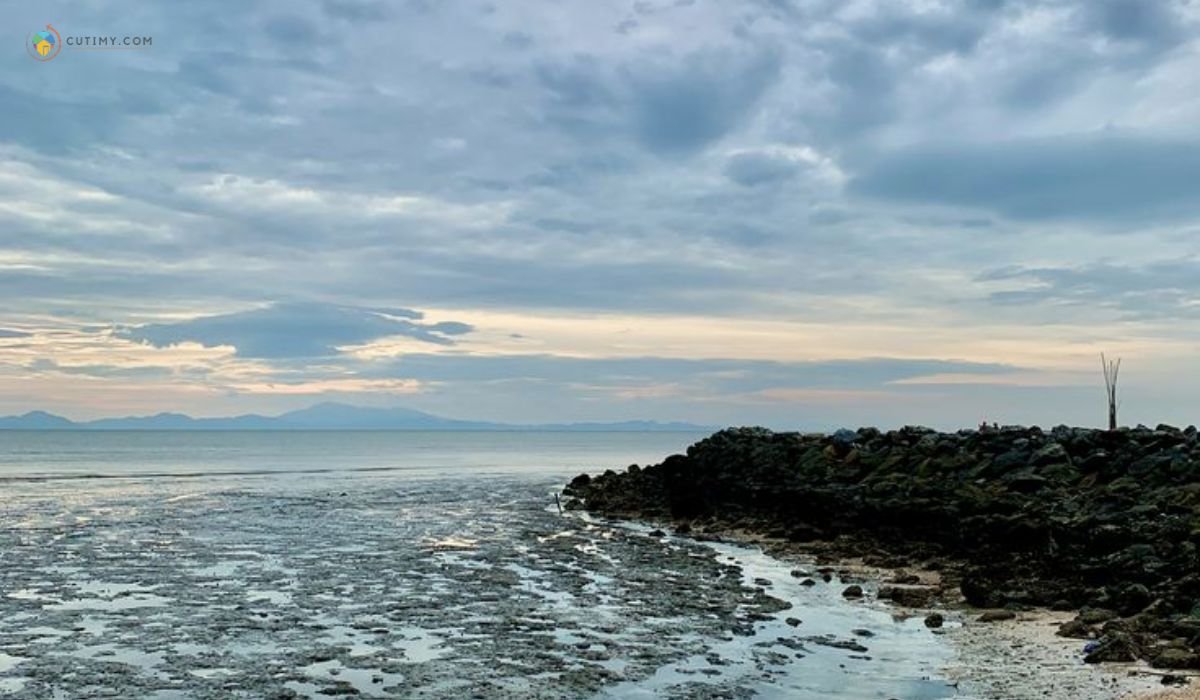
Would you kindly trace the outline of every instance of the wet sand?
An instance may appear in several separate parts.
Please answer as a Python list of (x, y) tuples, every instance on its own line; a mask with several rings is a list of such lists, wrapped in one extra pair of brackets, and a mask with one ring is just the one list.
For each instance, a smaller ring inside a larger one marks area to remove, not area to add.
[(704, 543), (636, 527), (557, 514), (552, 495), (561, 483), (495, 479), (398, 480), (385, 478), (252, 482), (240, 476), (234, 485), (183, 480), (112, 480), (87, 491), (50, 482), (12, 485), (0, 512), (0, 682), (0, 696), (31, 700), (54, 697), (221, 698), (421, 697), (428, 698), (730, 698), (943, 700), (955, 692), (937, 673), (951, 648), (914, 619), (901, 619), (875, 600), (844, 600), (842, 581), (804, 588), (787, 565), (752, 548)]
[[(1078, 641), (1055, 638), (1053, 617), (984, 625), (950, 609), (944, 630), (928, 630), (921, 611), (901, 609), (877, 598), (888, 572), (848, 566), (824, 579), (811, 560), (769, 556), (756, 546), (667, 535), (640, 524), (558, 514), (552, 502), (557, 483), (499, 479), (402, 481), (379, 478), (355, 482), (271, 482), (254, 488), (187, 481), (113, 482), (87, 491), (49, 483), (11, 487), (0, 513), (0, 548), (7, 564), (0, 572), (0, 695), (28, 700), (51, 697), (236, 698), (329, 696), (457, 698), (755, 698), (787, 700), (1114, 700), (1129, 692), (1154, 690), (1157, 678), (1128, 676), (1125, 668), (1083, 666)], [(860, 599), (842, 595), (851, 584), (863, 588)]]
[[(931, 632), (950, 644), (951, 654), (935, 671), (955, 689), (955, 700), (1143, 700), (1148, 694), (1162, 691), (1162, 673), (1143, 663), (1090, 665), (1083, 662), (1084, 641), (1057, 636), (1058, 626), (1074, 617), (1073, 613), (1044, 610), (1021, 612), (1012, 620), (985, 623), (978, 620), (983, 611), (956, 605), (937, 604), (931, 608), (908, 608), (880, 601), (879, 605), (897, 617), (920, 620), (933, 611), (945, 616), (944, 628)], [(721, 538), (764, 549), (778, 560), (814, 573), (818, 568), (835, 569), (834, 584), (843, 576), (862, 584), (868, 604), (883, 582), (894, 580), (899, 573), (919, 577), (918, 587), (937, 587), (942, 584), (940, 571), (897, 570), (865, 565), (859, 559), (819, 560), (808, 553), (809, 547), (743, 530), (722, 531)], [(1153, 700), (1176, 700), (1174, 695), (1160, 698), (1152, 695)], [(1180, 695), (1184, 699), (1200, 696)]]
[[(1140, 695), (1136, 696), (1138, 700), (1200, 700), (1200, 687), (1189, 687), (1152, 693), (1145, 695)], [(1133, 700), (1134, 696), (1130, 696), (1129, 700)]]

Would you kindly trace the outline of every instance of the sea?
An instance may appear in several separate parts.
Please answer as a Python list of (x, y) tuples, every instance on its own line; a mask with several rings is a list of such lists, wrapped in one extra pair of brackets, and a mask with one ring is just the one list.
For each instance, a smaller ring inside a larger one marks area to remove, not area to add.
[(777, 561), (755, 548), (727, 542), (701, 542), (640, 523), (602, 520), (561, 508), (556, 495), (574, 475), (656, 463), (703, 437), (694, 433), (0, 431), (0, 697), (43, 700), (49, 698), (665, 698), (932, 699), (958, 697), (942, 673), (954, 649), (915, 618), (897, 614), (868, 595), (862, 600), (843, 599), (844, 581), (825, 582), (803, 563)]

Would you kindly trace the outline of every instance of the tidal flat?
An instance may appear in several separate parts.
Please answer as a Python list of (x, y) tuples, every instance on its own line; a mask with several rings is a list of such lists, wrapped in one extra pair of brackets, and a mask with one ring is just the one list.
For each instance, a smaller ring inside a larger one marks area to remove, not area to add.
[[(956, 619), (949, 619), (945, 635), (926, 628), (921, 619), (875, 599), (879, 582), (842, 573), (806, 586), (794, 563), (772, 558), (753, 546), (692, 540), (639, 525), (558, 512), (553, 497), (563, 482), (543, 477), (396, 478), (371, 474), (354, 478), (138, 479), (7, 481), (0, 515), (0, 696), (15, 698), (376, 698), (819, 698), (924, 700), (995, 697), (986, 682), (969, 691), (962, 669), (1002, 663), (1019, 669), (1022, 659), (980, 655), (955, 640)], [(1096, 676), (1108, 699), (1126, 687), (1118, 676)], [(851, 580), (860, 580), (866, 595), (854, 601), (841, 595)]]

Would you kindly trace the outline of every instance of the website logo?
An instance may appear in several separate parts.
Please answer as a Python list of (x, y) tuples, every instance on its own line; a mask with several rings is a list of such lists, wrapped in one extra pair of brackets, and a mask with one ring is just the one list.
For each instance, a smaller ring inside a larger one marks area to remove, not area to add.
[(31, 57), (42, 62), (50, 61), (58, 55), (62, 48), (63, 42), (57, 30), (51, 25), (47, 24), (45, 30), (37, 31), (30, 34), (27, 43), (27, 50)]

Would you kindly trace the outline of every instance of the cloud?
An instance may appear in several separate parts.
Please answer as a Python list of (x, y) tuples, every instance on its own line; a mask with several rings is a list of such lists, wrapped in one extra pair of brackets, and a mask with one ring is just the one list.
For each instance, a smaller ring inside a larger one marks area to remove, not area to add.
[(430, 382), (509, 382), (514, 381), (611, 386), (614, 391), (624, 391), (631, 385), (642, 383), (656, 384), (689, 383), (704, 387), (705, 393), (740, 394), (780, 388), (873, 389), (904, 380), (949, 373), (990, 375), (1014, 372), (1019, 368), (1003, 364), (931, 359), (874, 358), (870, 359), (787, 362), (728, 359), (684, 359), (660, 357), (611, 358), (581, 358), (547, 355), (505, 355), (413, 354), (404, 356), (391, 365), (376, 368), (370, 371)]
[[(150, 3), (122, 16), (122, 26), (157, 37), (153, 50), (0, 64), (0, 184), (0, 328), (30, 329), (34, 337), (0, 342), (1, 393), (117, 405), (81, 386), (136, 387), (145, 401), (233, 401), (270, 383), (378, 393), (404, 380), (404, 365), (442, 380), (422, 380), (419, 401), (444, 401), (440, 411), (543, 412), (558, 417), (615, 407), (665, 419), (706, 411), (705, 423), (756, 415), (739, 402), (808, 396), (815, 408), (789, 417), (828, 420), (820, 396), (870, 420), (879, 414), (880, 399), (916, 370), (955, 374), (954, 367), (753, 365), (756, 357), (956, 357), (985, 366), (1006, 358), (1037, 373), (1047, 364), (1070, 365), (1077, 341), (1169, 355), (1193, 333), (1195, 237), (1200, 215), (1189, 188), (1200, 172), (1195, 10), (1176, 0), (951, 0), (936, 2), (781, 0), (590, 3), (525, 0), (487, 4), (314, 0), (289, 6), (231, 2), (217, 12), (184, 3)], [(545, 351), (545, 359), (428, 367), (397, 352), (466, 353), (515, 332), (525, 339), (490, 351)], [(101, 3), (76, 6), (65, 30), (116, 31), (110, 9)], [(928, 411), (955, 418), (987, 398), (940, 387)], [(15, 3), (5, 10), (10, 26), (33, 28), (46, 23), (37, 4)], [(561, 340), (581, 318), (623, 324), (581, 342)], [(726, 364), (686, 365), (666, 356), (623, 365), (614, 358), (631, 354), (725, 357)], [(28, 367), (39, 356), (93, 375), (58, 369), (30, 381)], [(399, 298), (444, 311), (433, 320), (391, 305)], [(768, 337), (746, 339), (742, 323), (778, 324)], [(499, 327), (463, 334), (488, 315), (509, 314)], [(673, 328), (659, 345), (644, 342), (646, 328)], [(171, 368), (170, 376), (128, 373), (133, 365)], [(84, 322), (108, 330), (53, 339)], [(249, 30), (259, 39), (220, 49)]]
[(272, 18), (265, 22), (263, 28), (266, 35), (280, 44), (289, 47), (299, 44), (302, 50), (307, 50), (317, 40), (318, 32), (315, 26), (311, 22), (304, 18), (292, 15), (285, 15)]
[(761, 50), (747, 56), (718, 51), (687, 56), (677, 65), (663, 67), (642, 65), (626, 69), (632, 89), (634, 126), (640, 142), (654, 152), (668, 154), (692, 152), (723, 136), (737, 125), (751, 112), (757, 101), (778, 76), (782, 59), (777, 51)]
[(1140, 0), (1095, 0), (1084, 5), (1084, 20), (1092, 27), (1117, 40), (1138, 41), (1162, 47), (1170, 47), (1176, 44), (1184, 35), (1177, 6), (1172, 0), (1165, 0), (1161, 2), (1144, 2)]
[(0, 339), (10, 339), (27, 338), (31, 337), (31, 334), (26, 332), (8, 329), (0, 328)]
[(749, 187), (778, 182), (790, 179), (798, 173), (800, 165), (792, 160), (763, 153), (740, 153), (731, 157), (725, 166), (725, 174), (736, 183)]
[(552, 122), (580, 138), (626, 136), (651, 153), (663, 156), (683, 156), (697, 152), (735, 129), (753, 112), (761, 96), (777, 81), (783, 61), (779, 51), (766, 47), (734, 49), (712, 49), (675, 56), (639, 57), (638, 61), (612, 66), (585, 55), (563, 62), (546, 63), (538, 67), (537, 77), (549, 93), (548, 116)]
[(918, 204), (940, 204), (988, 210), (1016, 219), (1079, 219), (1103, 222), (1118, 219), (1122, 222), (1174, 219), (1200, 214), (1200, 202), (1195, 198), (1193, 183), (1200, 179), (1200, 141), (1168, 139), (1144, 135), (1101, 134), (982, 143), (960, 143), (932, 142), (881, 156), (851, 181), (851, 190), (865, 196)]
[(168, 378), (176, 374), (173, 368), (165, 366), (144, 365), (124, 367), (120, 366), (100, 364), (93, 364), (65, 365), (48, 358), (38, 358), (28, 365), (28, 369), (36, 373), (57, 373), (104, 378), (163, 379)]
[(412, 310), (359, 308), (328, 304), (291, 302), (274, 304), (265, 308), (167, 323), (150, 324), (120, 329), (117, 335), (132, 340), (146, 342), (156, 347), (165, 347), (186, 342), (196, 342), (208, 347), (233, 346), (240, 357), (273, 359), (330, 357), (336, 355), (339, 347), (361, 344), (390, 336), (403, 336), (438, 345), (452, 345), (454, 336), (470, 333), (470, 325), (454, 322), (423, 324), (410, 319), (421, 319), (421, 314)]
[(331, 17), (351, 22), (380, 22), (386, 19), (389, 15), (386, 3), (375, 0), (324, 0), (322, 4), (325, 13)]
[(0, 141), (23, 144), (40, 151), (56, 154), (71, 152), (111, 136), (120, 126), (122, 108), (117, 104), (89, 104), (50, 93), (29, 91), (0, 84), (0, 101), (9, 106), (0, 116)]
[(724, 174), (738, 184), (747, 187), (772, 184), (790, 180), (803, 173), (807, 173), (824, 184), (839, 187), (845, 182), (845, 176), (835, 162), (811, 148), (772, 145), (764, 148), (734, 151), (725, 163)]
[(992, 292), (988, 297), (991, 302), (1001, 305), (1071, 307), (1085, 307), (1115, 311), (1138, 320), (1193, 318), (1200, 316), (1200, 260), (1192, 259), (1162, 260), (1141, 264), (1100, 263), (1066, 267), (1014, 267), (992, 270), (980, 276), (980, 281), (1009, 283), (1017, 287)]

